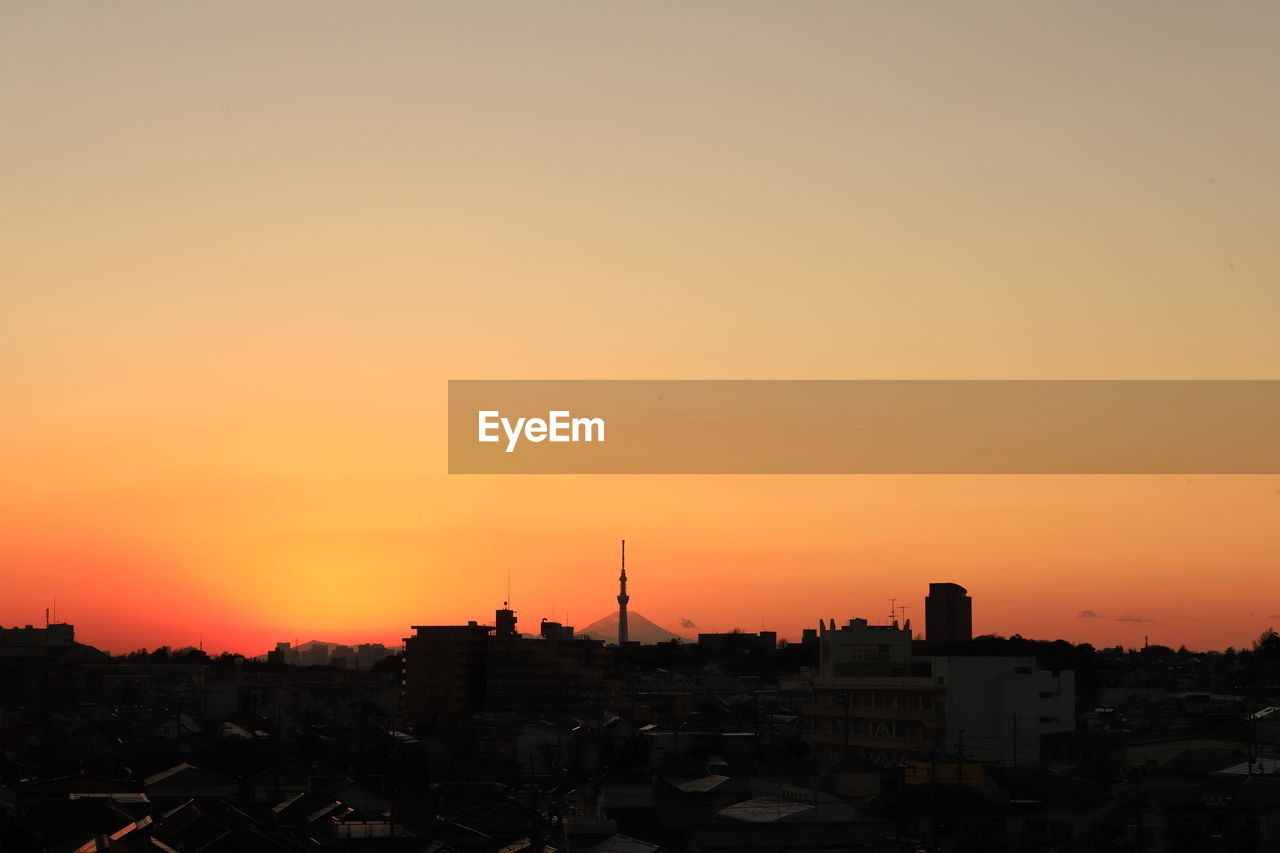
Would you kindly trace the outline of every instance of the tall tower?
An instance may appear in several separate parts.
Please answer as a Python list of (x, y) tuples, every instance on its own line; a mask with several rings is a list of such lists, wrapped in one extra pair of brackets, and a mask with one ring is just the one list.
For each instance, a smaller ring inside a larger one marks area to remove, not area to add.
[(972, 601), (964, 587), (953, 583), (930, 583), (928, 595), (925, 600), (926, 614), (926, 640), (935, 647), (967, 643), (972, 639)]
[(617, 598), (619, 606), (618, 633), (618, 642), (620, 646), (629, 642), (627, 605), (630, 599), (626, 589), (627, 579), (625, 568), (625, 540), (622, 540), (622, 568), (620, 578), (620, 592)]

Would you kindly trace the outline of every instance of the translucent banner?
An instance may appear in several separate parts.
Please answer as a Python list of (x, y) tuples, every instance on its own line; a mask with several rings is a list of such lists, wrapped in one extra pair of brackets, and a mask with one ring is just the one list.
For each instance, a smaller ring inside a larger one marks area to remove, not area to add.
[(454, 380), (449, 383), (449, 471), (458, 474), (1280, 474), (1280, 380), (1109, 381), (779, 380)]

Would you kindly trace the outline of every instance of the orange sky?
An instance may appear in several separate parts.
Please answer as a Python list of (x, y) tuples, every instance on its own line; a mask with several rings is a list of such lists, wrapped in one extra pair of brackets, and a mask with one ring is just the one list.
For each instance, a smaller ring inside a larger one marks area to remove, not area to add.
[(552, 613), (583, 626), (612, 607), (618, 538), (629, 539), (633, 608), (673, 630), (687, 617), (704, 630), (772, 628), (792, 637), (819, 617), (880, 616), (893, 596), (919, 613), (929, 580), (958, 581), (974, 594), (976, 630), (1134, 645), (1243, 646), (1280, 618), (1280, 477), (451, 477), (444, 473), (447, 378), (1278, 378), (1275, 150), (1280, 150), (1276, 5), (1240, 4), (1227, 14), (1192, 3), (879, 5), (814, 1), (801, 4), (389, 3), (36, 4), (0, 10), (0, 178), (0, 440), (1, 625), (38, 623), (53, 599), (84, 641), (117, 651), (166, 643), (261, 652), (277, 640), (398, 641), (412, 624), (486, 619), (505, 596), (507, 570), (524, 627)]

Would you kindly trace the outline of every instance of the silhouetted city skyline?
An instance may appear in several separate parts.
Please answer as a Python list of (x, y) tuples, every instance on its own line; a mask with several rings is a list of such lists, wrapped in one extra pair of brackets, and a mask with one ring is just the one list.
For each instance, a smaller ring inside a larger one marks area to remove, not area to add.
[(808, 1), (691, 3), (118, 0), (0, 6), (0, 401), (0, 853), (1280, 853), (1280, 382), (1278, 4)]

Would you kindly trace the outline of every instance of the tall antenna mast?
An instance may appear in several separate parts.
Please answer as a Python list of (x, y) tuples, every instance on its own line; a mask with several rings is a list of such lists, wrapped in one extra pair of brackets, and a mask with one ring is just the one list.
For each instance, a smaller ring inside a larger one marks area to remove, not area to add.
[(897, 608), (896, 607), (896, 598), (889, 598), (890, 604), (891, 602), (891, 607), (889, 615), (891, 623), (895, 621)]
[(625, 645), (629, 640), (627, 605), (629, 601), (629, 596), (626, 589), (627, 578), (625, 568), (625, 540), (622, 540), (621, 555), (621, 574), (619, 578), (620, 585), (617, 600), (619, 605), (618, 624), (618, 642), (619, 646)]

